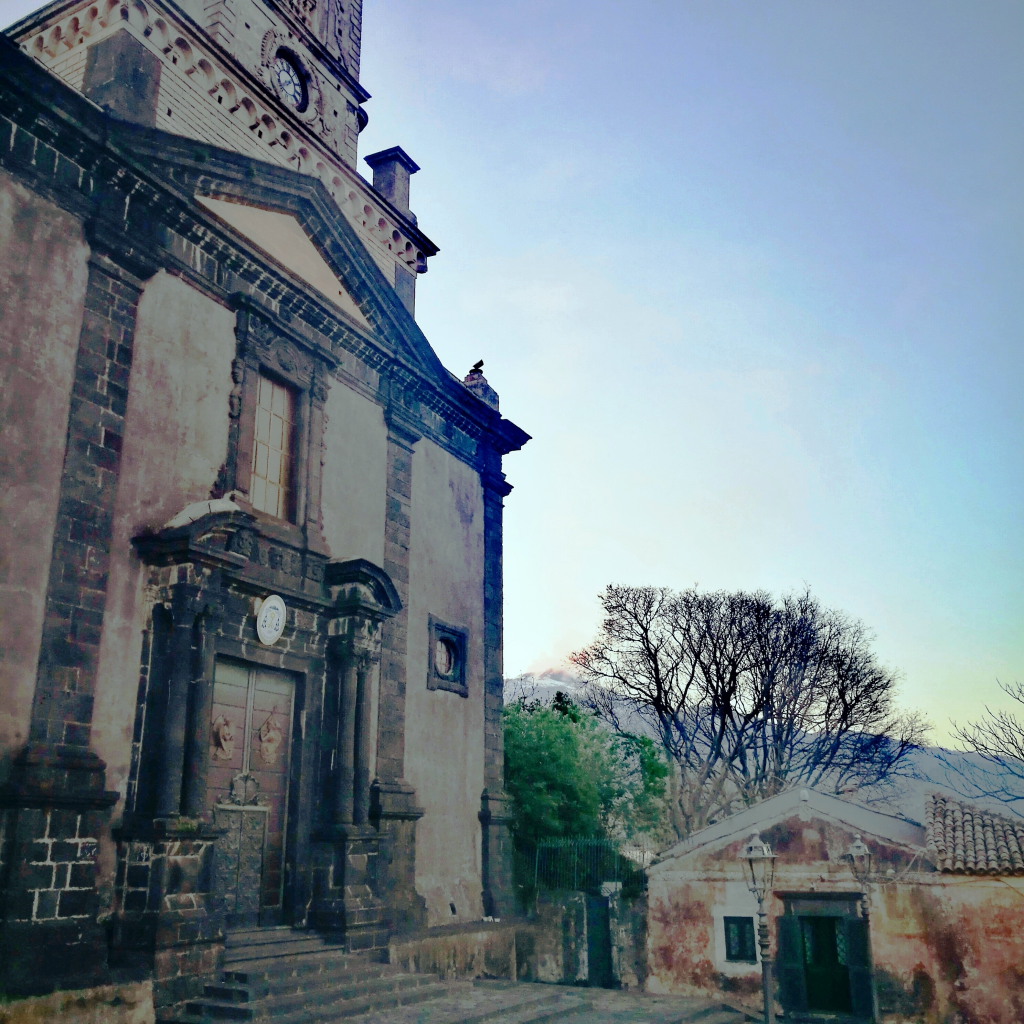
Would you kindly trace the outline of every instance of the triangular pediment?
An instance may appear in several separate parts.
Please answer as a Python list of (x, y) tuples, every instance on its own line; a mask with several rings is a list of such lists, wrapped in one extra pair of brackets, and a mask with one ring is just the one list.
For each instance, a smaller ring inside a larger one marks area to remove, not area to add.
[(369, 329), (370, 325), (356, 301), (295, 217), (289, 213), (207, 196), (196, 196), (200, 203), (230, 225), (291, 272), (316, 289), (327, 299), (365, 328)]
[(793, 789), (742, 810), (692, 835), (661, 854), (652, 870), (657, 871), (694, 855), (702, 856), (748, 838), (752, 832), (759, 832), (788, 821), (799, 822), (817, 818), (827, 820), (857, 833), (883, 840), (891, 844), (919, 848), (924, 845), (925, 828), (915, 821), (881, 812), (842, 798), (810, 789)]

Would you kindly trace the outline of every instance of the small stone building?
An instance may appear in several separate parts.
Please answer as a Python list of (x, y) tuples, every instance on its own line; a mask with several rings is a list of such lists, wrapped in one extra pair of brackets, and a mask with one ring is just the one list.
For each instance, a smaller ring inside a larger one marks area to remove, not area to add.
[(502, 505), (508, 491), (501, 460), (529, 437), (506, 418), (478, 366), (462, 380), (443, 367), (413, 318), (416, 280), (436, 250), (409, 209), (410, 157), (398, 147), (371, 156), (372, 184), (355, 170), (366, 92), (359, 82), (360, 1), (351, 0), (56, 0), (0, 37), (0, 300), (4, 373), (0, 499), (0, 992), (16, 995), (94, 985), (122, 972), (154, 980), (158, 1007), (183, 1001), (217, 965), (226, 929), (276, 924), (326, 931), (352, 949), (378, 948), (396, 935), (503, 913), (510, 894), (502, 772)]
[[(757, 938), (757, 903), (744, 882), (741, 853), (752, 832), (758, 832), (777, 855), (773, 893), (768, 901), (770, 948), (775, 964), (777, 1009), (789, 1020), (877, 1020), (924, 1024), (1017, 1024), (1024, 1019), (1024, 821), (1009, 819), (945, 797), (929, 797), (925, 825), (880, 813), (842, 799), (807, 790), (792, 790), (722, 821), (670, 849), (649, 869), (648, 986), (651, 991), (721, 996), (757, 1009), (761, 1004), (761, 970)], [(847, 852), (858, 835), (873, 854), (872, 876), (864, 888), (856, 881)]]

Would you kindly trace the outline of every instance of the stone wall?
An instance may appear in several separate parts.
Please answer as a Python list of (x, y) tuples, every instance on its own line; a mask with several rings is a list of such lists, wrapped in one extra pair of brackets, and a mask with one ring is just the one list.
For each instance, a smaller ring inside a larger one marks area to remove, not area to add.
[[(0, 392), (0, 423), (4, 439), (0, 462), (0, 520), (3, 524), (3, 556), (0, 560), (0, 597), (4, 610), (4, 640), (0, 649), (0, 786), (5, 782), (10, 765), (9, 752), (26, 742), (40, 648), (40, 636), (67, 426), (67, 415), (87, 274), (88, 248), (78, 219), (16, 181), (10, 174), (0, 169), (0, 238), (4, 239), (0, 273), (0, 308), (3, 312), (4, 385)], [(40, 159), (57, 161), (55, 152), (39, 153)]]
[(45, 996), (0, 1003), (0, 1024), (48, 1024), (55, 1021), (72, 1022), (76, 1024), (155, 1024), (152, 986), (148, 981), (125, 984), (106, 985), (85, 989), (64, 991)]
[(517, 940), (524, 927), (522, 924), (482, 924), (434, 929), (431, 933), (403, 938), (392, 939), (389, 945), (389, 961), (410, 971), (438, 975), (446, 979), (469, 978), (516, 979), (518, 975)]

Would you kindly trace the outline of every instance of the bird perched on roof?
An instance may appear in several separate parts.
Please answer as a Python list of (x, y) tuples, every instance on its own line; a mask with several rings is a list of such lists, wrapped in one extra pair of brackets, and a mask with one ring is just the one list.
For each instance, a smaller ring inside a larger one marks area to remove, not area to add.
[(482, 369), (485, 362), (481, 359), (476, 362), (472, 367), (470, 373), (482, 373)]

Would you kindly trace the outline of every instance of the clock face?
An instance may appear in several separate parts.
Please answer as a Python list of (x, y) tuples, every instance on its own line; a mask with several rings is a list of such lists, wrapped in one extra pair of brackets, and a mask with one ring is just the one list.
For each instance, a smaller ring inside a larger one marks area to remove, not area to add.
[(260, 641), (267, 646), (273, 645), (283, 635), (286, 619), (286, 607), (282, 598), (278, 595), (271, 595), (264, 600), (260, 606), (257, 614), (256, 623), (257, 634)]
[(279, 91), (283, 98), (294, 108), (299, 111), (304, 110), (308, 102), (308, 95), (304, 77), (297, 63), (290, 56), (279, 52), (271, 68)]

